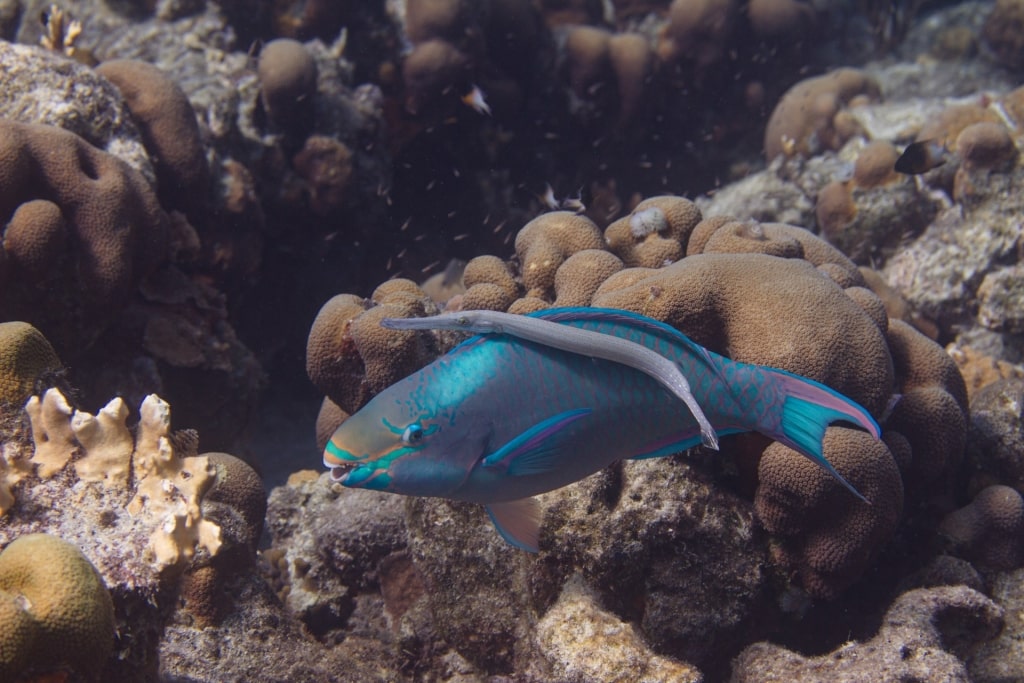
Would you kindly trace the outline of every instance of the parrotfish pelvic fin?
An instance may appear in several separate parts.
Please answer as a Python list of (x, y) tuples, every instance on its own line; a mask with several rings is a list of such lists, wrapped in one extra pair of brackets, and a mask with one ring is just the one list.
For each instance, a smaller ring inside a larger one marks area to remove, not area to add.
[(492, 522), (505, 541), (518, 548), (530, 552), (536, 553), (539, 549), (539, 538), (540, 528), (543, 512), (539, 503), (534, 497), (512, 501), (495, 503), (491, 503), (485, 506)]

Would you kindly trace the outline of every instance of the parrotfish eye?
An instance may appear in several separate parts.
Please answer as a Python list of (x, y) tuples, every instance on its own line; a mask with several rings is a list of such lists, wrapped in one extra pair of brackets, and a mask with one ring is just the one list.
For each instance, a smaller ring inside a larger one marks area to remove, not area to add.
[(414, 445), (420, 442), (424, 435), (423, 427), (418, 423), (413, 423), (406, 427), (402, 434), (402, 441), (409, 445)]

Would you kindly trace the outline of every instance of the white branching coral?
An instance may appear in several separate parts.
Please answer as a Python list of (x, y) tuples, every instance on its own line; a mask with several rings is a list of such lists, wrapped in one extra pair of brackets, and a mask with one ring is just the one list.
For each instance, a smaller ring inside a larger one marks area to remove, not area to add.
[[(30, 418), (35, 451), (30, 461), (37, 466), (38, 477), (49, 478), (65, 468), (75, 454), (81, 453), (72, 463), (81, 481), (102, 483), (105, 488), (126, 490), (134, 483), (134, 495), (126, 508), (130, 515), (152, 521), (154, 529), (149, 539), (149, 549), (155, 565), (161, 570), (180, 570), (191, 560), (200, 548), (214, 556), (221, 547), (221, 529), (202, 516), (201, 498), (215, 482), (216, 470), (205, 456), (177, 457), (170, 439), (170, 406), (156, 395), (147, 395), (140, 408), (141, 419), (134, 438), (126, 423), (129, 411), (122, 398), (115, 398), (95, 415), (82, 411), (74, 411), (58, 389), (49, 389), (42, 399), (34, 396), (25, 406)], [(0, 516), (15, 502), (9, 487), (23, 474), (12, 469), (5, 457), (0, 463)]]

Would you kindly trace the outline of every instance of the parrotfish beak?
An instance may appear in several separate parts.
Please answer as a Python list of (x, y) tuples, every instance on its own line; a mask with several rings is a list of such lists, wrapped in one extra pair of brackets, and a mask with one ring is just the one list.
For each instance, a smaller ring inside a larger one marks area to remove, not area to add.
[(362, 488), (374, 490), (386, 490), (391, 482), (391, 478), (386, 469), (379, 467), (376, 463), (364, 464), (359, 464), (359, 461), (365, 461), (367, 456), (358, 456), (338, 446), (332, 439), (325, 448), (323, 459), (324, 465), (330, 468), (332, 480), (337, 481), (347, 487)]
[(386, 470), (373, 466), (365, 465), (349, 469), (342, 467), (331, 467), (331, 474), (332, 480), (337, 481), (347, 487), (382, 491), (386, 490), (391, 483), (391, 477)]

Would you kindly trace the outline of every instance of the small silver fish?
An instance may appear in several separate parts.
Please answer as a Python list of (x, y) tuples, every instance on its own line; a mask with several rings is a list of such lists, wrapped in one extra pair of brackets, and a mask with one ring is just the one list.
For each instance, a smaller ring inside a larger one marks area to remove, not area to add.
[(490, 116), (492, 113), (490, 106), (486, 101), (484, 92), (477, 86), (473, 85), (471, 90), (461, 97), (462, 102), (476, 111), (476, 112)]

